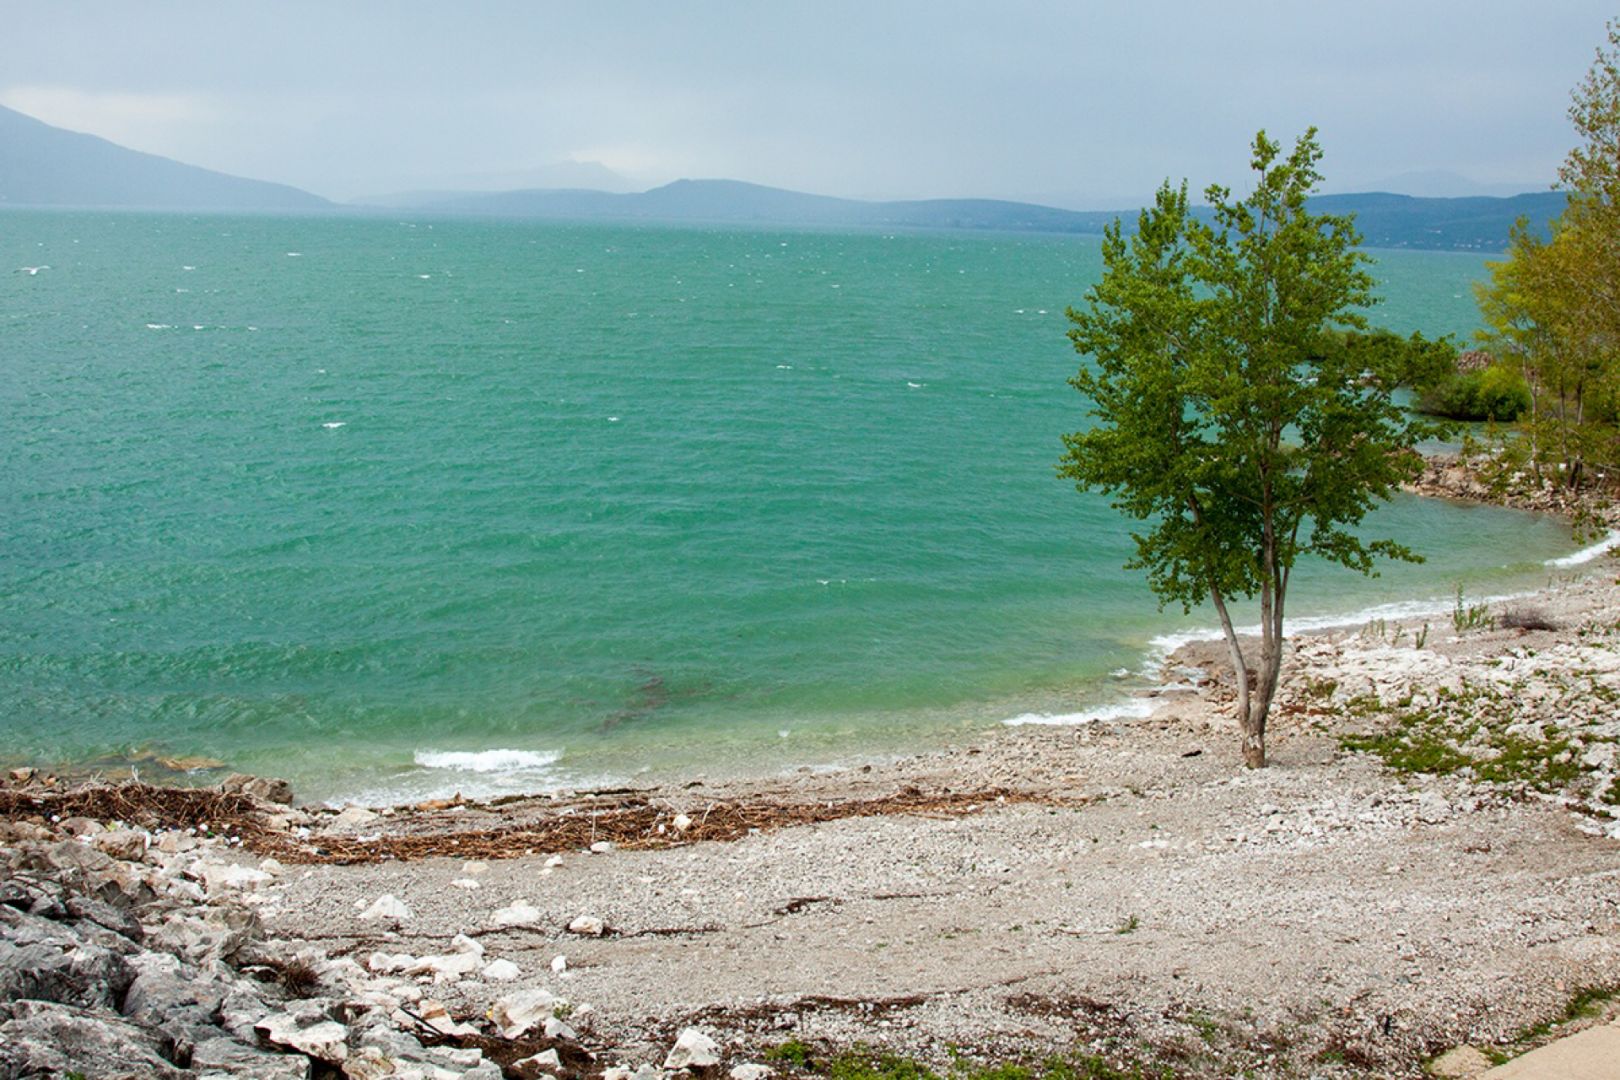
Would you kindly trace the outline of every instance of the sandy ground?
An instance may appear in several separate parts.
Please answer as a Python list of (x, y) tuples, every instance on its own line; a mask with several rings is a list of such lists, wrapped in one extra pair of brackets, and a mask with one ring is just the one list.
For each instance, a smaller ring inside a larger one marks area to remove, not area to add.
[[(1216, 650), (1192, 646), (1171, 662), (1198, 675), (1146, 720), (999, 731), (979, 742), (883, 767), (637, 792), (672, 821), (730, 801), (807, 806), (918, 789), (928, 793), (1010, 790), (945, 812), (857, 817), (665, 847), (474, 860), (453, 857), (291, 868), (259, 898), (267, 930), (365, 963), (372, 953), (442, 954), (463, 933), (522, 971), (515, 984), (468, 979), (425, 987), (459, 1014), (477, 1015), (514, 986), (543, 986), (572, 1000), (590, 1039), (627, 1061), (660, 1059), (675, 1029), (698, 1023), (749, 1055), (793, 1037), (827, 1048), (864, 1041), (938, 1059), (949, 1046), (985, 1058), (1089, 1047), (1195, 1074), (1412, 1073), (1437, 1052), (1458, 1044), (1507, 1045), (1529, 1026), (1557, 1015), (1579, 988), (1620, 986), (1620, 830), (1597, 794), (1611, 780), (1620, 686), (1620, 591), (1606, 570), (1542, 593), (1533, 604), (1558, 630), (1458, 629), (1446, 617), (1417, 645), (1419, 627), (1367, 626), (1295, 639), (1271, 733), (1271, 768), (1243, 770)], [(1559, 790), (1390, 771), (1376, 757), (1343, 749), (1341, 735), (1387, 729), (1393, 714), (1368, 708), (1502, 675), (1511, 672), (1512, 711), (1589, 728), (1588, 770)], [(326, 836), (431, 835), (448, 851), (458, 831), (592, 811), (590, 797), (530, 800), (349, 821), (317, 813), (311, 844)], [(395, 922), (360, 917), (384, 893), (403, 901), (412, 914)], [(524, 925), (500, 929), (495, 913), (519, 903), (535, 909)], [(580, 915), (605, 921), (602, 937), (568, 932)]]

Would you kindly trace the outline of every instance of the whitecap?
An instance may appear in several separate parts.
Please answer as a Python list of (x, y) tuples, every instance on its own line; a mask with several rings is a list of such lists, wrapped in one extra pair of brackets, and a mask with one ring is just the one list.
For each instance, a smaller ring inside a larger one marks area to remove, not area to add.
[(561, 751), (529, 751), (503, 748), (480, 751), (441, 751), (419, 750), (413, 754), (414, 763), (424, 768), (441, 769), (479, 773), (512, 772), (535, 769), (545, 769), (554, 764), (562, 757)]
[(172, 324), (150, 323), (145, 324), (146, 328), (152, 330), (164, 330), (173, 328)]
[(287, 252), (286, 255), (288, 257), (302, 257), (303, 253), (301, 252)]
[[(1345, 613), (1317, 615), (1284, 620), (1284, 636), (1360, 626), (1377, 620), (1394, 621), (1452, 615), (1458, 598), (1452, 597), (1419, 599), (1380, 604)], [(1214, 642), (1224, 639), (1224, 632), (1217, 626), (1160, 635), (1149, 640), (1150, 654), (1142, 674), (1151, 675), (1159, 672), (1170, 655), (1183, 646), (1197, 642)], [(1497, 604), (1534, 595), (1530, 592), (1466, 597), (1467, 604)], [(1260, 634), (1259, 623), (1235, 627), (1238, 637), (1254, 637)]]
[(915, 382), (908, 381), (906, 385), (910, 388), (921, 388), (926, 384), (922, 384)]
[(322, 424), (323, 428), (330, 430), (337, 429), (346, 426), (346, 422), (338, 421), (333, 421), (331, 422), (325, 422)]
[(1075, 726), (1113, 720), (1146, 718), (1154, 712), (1156, 706), (1154, 702), (1144, 699), (1132, 699), (1069, 714), (1049, 714), (1027, 713), (1004, 720), (1003, 724), (1007, 726)]
[(1564, 568), (1581, 565), (1594, 560), (1620, 546), (1620, 531), (1614, 531), (1597, 543), (1567, 556), (1546, 560), (1544, 564), (1551, 567)]

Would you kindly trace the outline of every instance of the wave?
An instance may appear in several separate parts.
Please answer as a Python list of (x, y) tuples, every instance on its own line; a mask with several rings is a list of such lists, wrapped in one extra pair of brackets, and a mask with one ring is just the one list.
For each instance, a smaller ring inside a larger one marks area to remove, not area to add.
[(1620, 530), (1612, 532), (1602, 540), (1588, 547), (1564, 557), (1546, 560), (1545, 565), (1550, 567), (1565, 568), (1584, 564), (1594, 560), (1620, 546)]
[(510, 749), (493, 749), (482, 751), (417, 751), (414, 755), (414, 763), (424, 768), (452, 770), (479, 773), (498, 773), (545, 769), (562, 759), (562, 751), (529, 751)]
[[(1285, 619), (1284, 636), (1355, 626), (1378, 620), (1400, 620), (1452, 614), (1457, 601), (1455, 597), (1390, 602), (1343, 613)], [(1111, 720), (1147, 718), (1160, 704), (1159, 700), (1132, 696), (1119, 701), (1070, 714), (1042, 714), (1028, 713), (1001, 721), (1006, 726), (1046, 725), (1051, 726), (1071, 726)], [(1218, 626), (1157, 635), (1149, 640), (1146, 657), (1138, 676), (1148, 680), (1162, 679), (1168, 659), (1184, 645), (1223, 640), (1224, 634)], [(1604, 542), (1561, 560), (1549, 560), (1548, 565), (1569, 566), (1588, 561), (1620, 545), (1620, 533), (1613, 534)], [(1534, 593), (1521, 592), (1472, 598), (1469, 603), (1493, 604), (1526, 598)], [(1240, 637), (1259, 635), (1259, 623), (1235, 628)], [(1183, 690), (1182, 685), (1172, 684), (1155, 687), (1161, 692)]]
[(1147, 699), (1130, 699), (1070, 714), (1047, 714), (1027, 713), (1001, 721), (1005, 726), (1074, 726), (1119, 719), (1141, 719), (1151, 715), (1158, 703)]

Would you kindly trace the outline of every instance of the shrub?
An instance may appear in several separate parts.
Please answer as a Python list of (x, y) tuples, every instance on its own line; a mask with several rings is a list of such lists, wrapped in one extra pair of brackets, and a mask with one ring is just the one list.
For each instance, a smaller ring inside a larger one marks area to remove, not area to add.
[(1456, 373), (1443, 379), (1420, 394), (1418, 405), (1419, 411), (1458, 420), (1477, 421), (1513, 421), (1528, 410), (1531, 403), (1530, 390), (1521, 373), (1502, 365), (1493, 365), (1480, 369)]

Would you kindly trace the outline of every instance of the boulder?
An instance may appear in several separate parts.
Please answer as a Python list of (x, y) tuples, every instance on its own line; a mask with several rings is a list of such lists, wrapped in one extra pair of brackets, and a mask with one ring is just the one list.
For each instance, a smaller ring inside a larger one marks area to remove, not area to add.
[(289, 1048), (329, 1064), (341, 1066), (348, 1057), (347, 1030), (343, 1025), (328, 1018), (323, 1009), (314, 1003), (304, 1003), (298, 1007), (264, 1017), (253, 1026), (261, 1040), (269, 1044)]
[(521, 970), (518, 965), (509, 960), (503, 958), (492, 961), (483, 967), (480, 974), (484, 979), (494, 981), (511, 981), (521, 976)]
[(64, 906), (66, 915), (79, 921), (82, 933), (84, 922), (102, 928), (133, 943), (140, 943), (144, 938), (144, 930), (137, 918), (131, 911), (88, 896), (71, 896), (66, 898)]
[(520, 900), (508, 907), (497, 910), (492, 917), (491, 924), (495, 927), (528, 926), (539, 922), (542, 917), (541, 910)]
[(697, 1028), (687, 1028), (681, 1032), (663, 1064), (664, 1070), (699, 1069), (719, 1064), (719, 1048), (712, 1038)]
[(113, 1008), (136, 976), (125, 957), (112, 949), (88, 941), (68, 927), (14, 912), (1, 922), (8, 935), (0, 940), (0, 1003), (28, 999), (89, 1008)]
[(489, 1016), (503, 1036), (509, 1039), (519, 1038), (554, 1014), (555, 1010), (560, 1003), (558, 998), (547, 990), (537, 988), (518, 991), (498, 999), (491, 1008)]
[(410, 908), (391, 894), (383, 894), (368, 908), (359, 917), (363, 919), (384, 919), (396, 921), (401, 921), (413, 917)]
[(250, 891), (272, 881), (274, 876), (262, 870), (232, 863), (206, 863), (201, 870), (202, 879), (209, 895), (216, 896), (233, 890)]
[(233, 774), (220, 783), (220, 791), (229, 794), (243, 794), (262, 801), (289, 806), (293, 801), (293, 792), (289, 783), (281, 779), (256, 777), (245, 774)]
[(600, 917), (586, 915), (580, 915), (571, 921), (567, 928), (569, 932), (583, 936), (603, 936), (606, 932), (606, 924)]
[(348, 805), (333, 818), (332, 825), (343, 828), (359, 828), (373, 823), (379, 818), (378, 814), (364, 807), (356, 805)]
[(225, 985), (213, 978), (205, 978), (169, 953), (144, 953), (130, 960), (131, 967), (137, 974), (124, 994), (119, 1010), (125, 1017), (155, 1026), (176, 1020), (186, 1026), (206, 1026), (217, 1022), (226, 991)]
[(114, 858), (135, 862), (143, 859), (151, 842), (150, 834), (143, 830), (131, 829), (117, 829), (96, 834), (90, 838), (91, 845), (98, 850)]
[(254, 1047), (225, 1036), (217, 1036), (196, 1043), (192, 1050), (190, 1066), (195, 1072), (204, 1076), (223, 1074), (228, 1077), (252, 1080), (308, 1080), (310, 1073), (310, 1060), (301, 1054), (280, 1053)]
[(425, 999), (420, 1002), (417, 1014), (420, 1020), (442, 1034), (453, 1036), (475, 1035), (480, 1034), (475, 1026), (453, 1020), (444, 1003), (431, 999)]
[(184, 1080), (193, 1074), (178, 1068), (162, 1054), (158, 1039), (149, 1031), (128, 1021), (55, 1002), (31, 1000), (14, 1002), (11, 1019), (0, 1025), (0, 1077), (64, 1077), (74, 1073), (101, 1078), (141, 1078), (145, 1080)]
[(184, 961), (201, 966), (233, 959), (260, 935), (260, 925), (255, 913), (239, 907), (224, 908), (205, 908), (202, 919), (177, 912), (170, 914), (164, 923), (148, 934), (152, 946), (177, 955)]
[(463, 935), (457, 935), (451, 943), (455, 951), (447, 954), (431, 955), (422, 957), (403, 970), (405, 974), (430, 974), (441, 980), (453, 980), (473, 973), (483, 966), (483, 947), (476, 941)]

